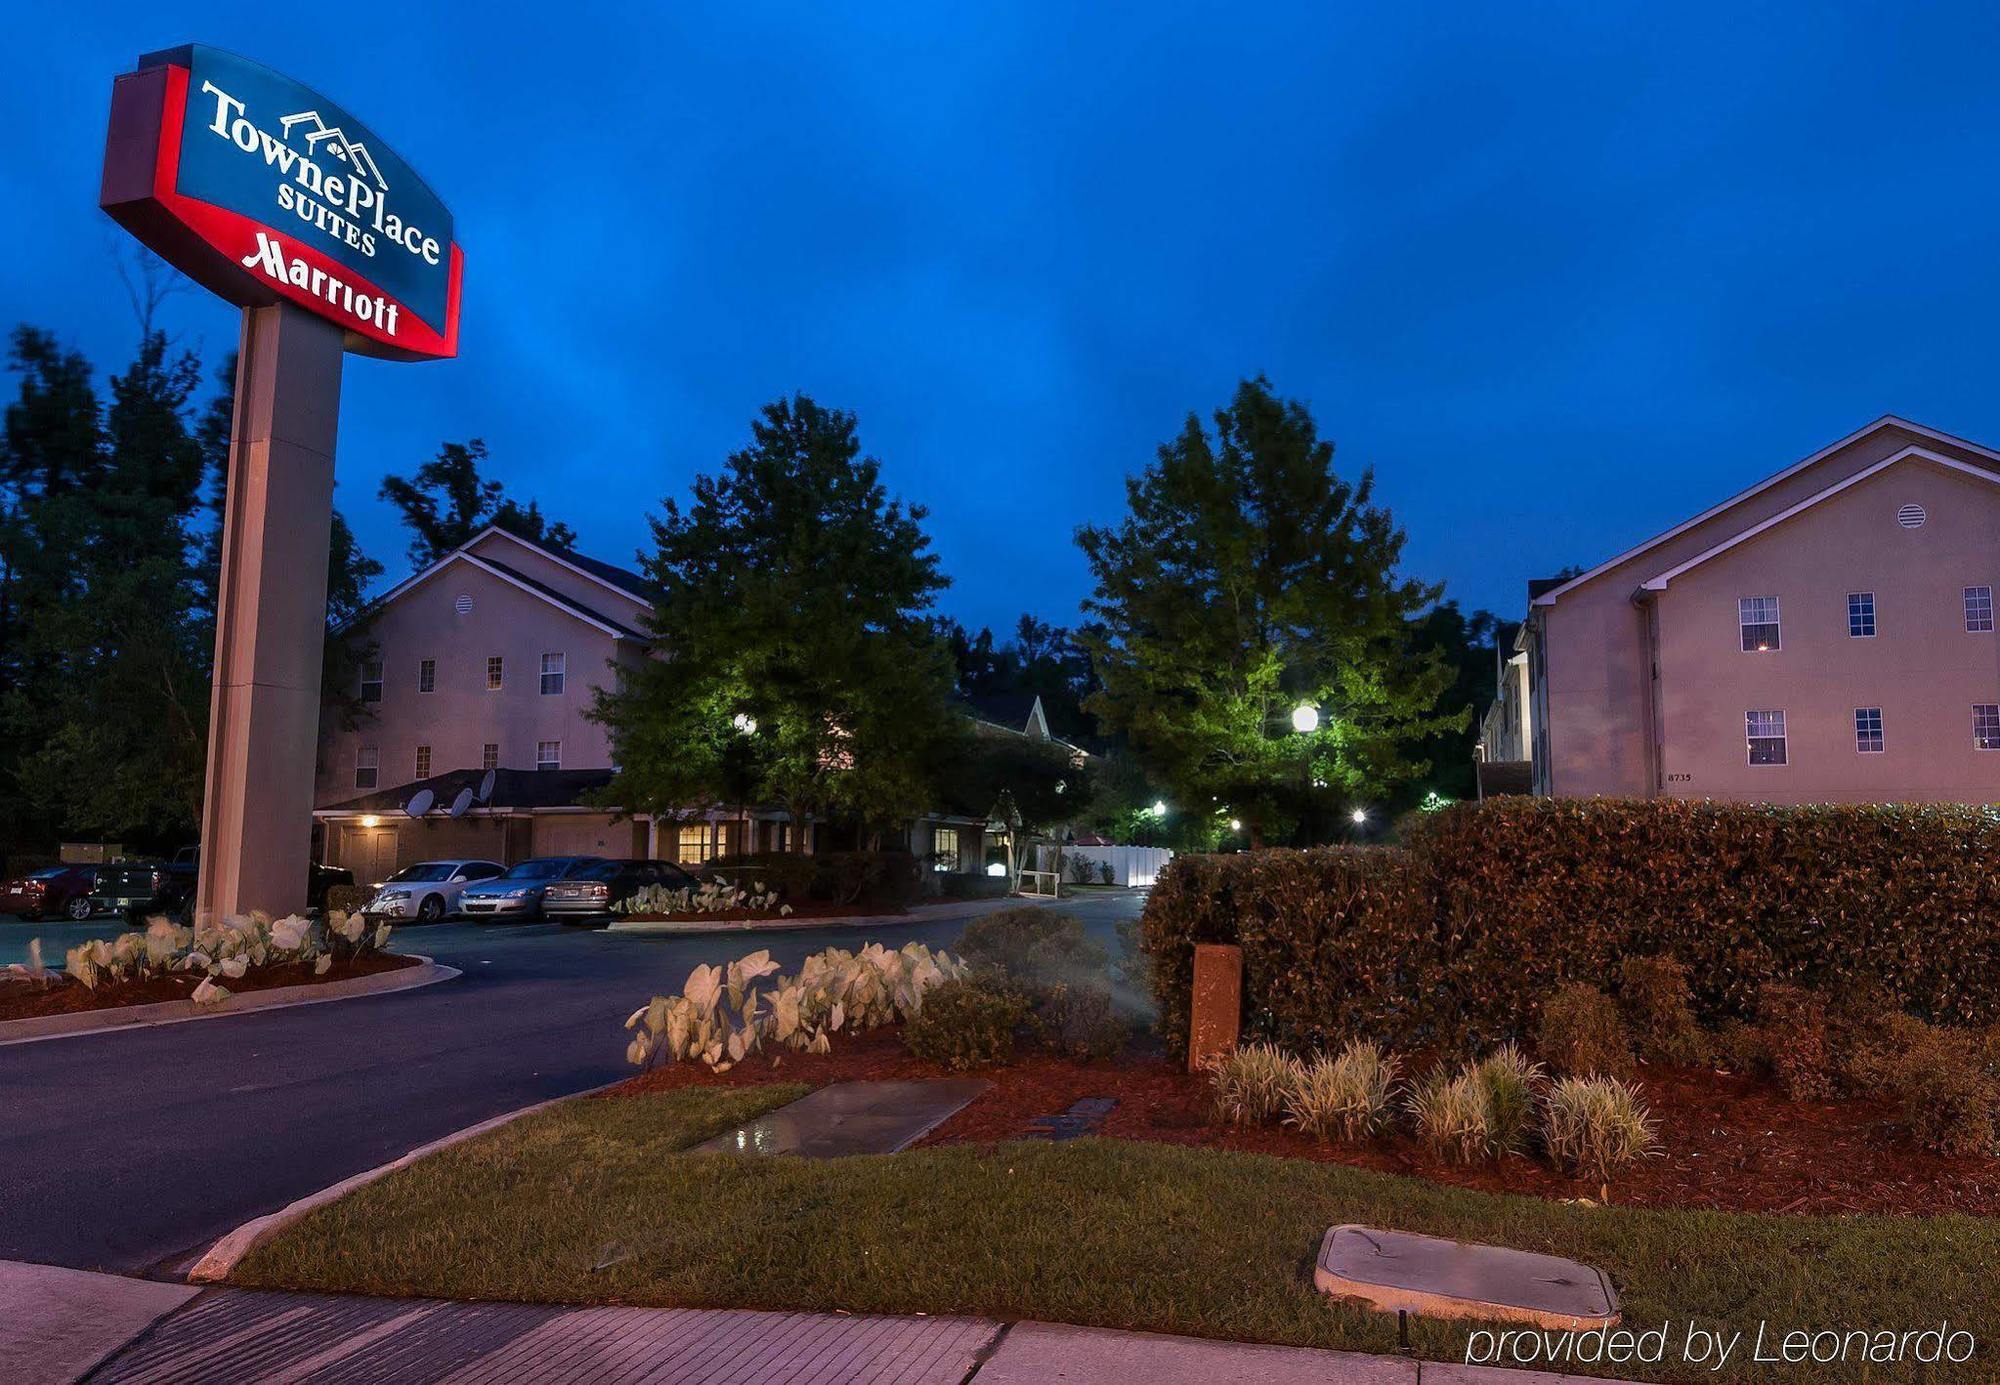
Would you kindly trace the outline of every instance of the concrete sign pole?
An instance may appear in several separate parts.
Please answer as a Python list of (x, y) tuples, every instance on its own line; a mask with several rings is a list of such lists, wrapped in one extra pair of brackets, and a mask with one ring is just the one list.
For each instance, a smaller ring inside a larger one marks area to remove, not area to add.
[(337, 417), (344, 345), (342, 327), (297, 307), (283, 303), (243, 311), (226, 492), (196, 917), (206, 922), (258, 908), (279, 916), (306, 908), (325, 620)]

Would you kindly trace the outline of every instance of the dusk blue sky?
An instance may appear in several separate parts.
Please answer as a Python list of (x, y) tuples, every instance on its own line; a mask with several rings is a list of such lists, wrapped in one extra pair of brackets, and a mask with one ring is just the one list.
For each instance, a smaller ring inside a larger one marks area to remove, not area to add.
[[(10, 74), (0, 91), (0, 317), (46, 324), (105, 368), (124, 364), (136, 326), (112, 263), (126, 239), (94, 206), (110, 82), (142, 52), (194, 40), (235, 49), (321, 90), (373, 125), (452, 207), (467, 256), (461, 358), (422, 366), (349, 358), (340, 433), (338, 499), (367, 547), (402, 576), (406, 539), (375, 489), (449, 440), (483, 435), (509, 489), (576, 527), (588, 552), (629, 563), (657, 504), (740, 445), (760, 404), (795, 389), (855, 412), (893, 491), (931, 507), (930, 530), (955, 584), (941, 605), (971, 624), (1010, 626), (1021, 610), (1071, 622), (1089, 581), (1071, 530), (1121, 513), (1124, 482), (1193, 409), (1207, 412), (1256, 371), (1311, 405), (1347, 473), (1369, 466), (1409, 538), (1406, 566), (1466, 604), (1519, 613), (1525, 579), (1608, 556), (1888, 411), (1996, 444), (2000, 193), (2000, 12), (1984, 5), (958, 6), (230, 6), (10, 5)], [(190, 288), (168, 314), (179, 338), (217, 360), (235, 343), (234, 310)]]

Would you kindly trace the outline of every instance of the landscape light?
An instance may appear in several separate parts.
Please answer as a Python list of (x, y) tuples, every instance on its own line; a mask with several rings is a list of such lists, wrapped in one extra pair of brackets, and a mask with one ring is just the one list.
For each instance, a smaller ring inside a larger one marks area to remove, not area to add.
[(1310, 734), (1317, 730), (1320, 719), (1318, 709), (1310, 704), (1302, 703), (1291, 712), (1291, 723), (1295, 731), (1301, 734)]
[(1229, 827), (1232, 832), (1240, 831), (1242, 826), (1240, 820), (1233, 818), (1229, 820)]
[(1357, 808), (1352, 811), (1351, 817), (1353, 822), (1358, 825), (1366, 822), (1368, 814), (1366, 809), (1362, 808)]
[(756, 732), (758, 724), (755, 718), (744, 712), (737, 712), (732, 719), (735, 729), (740, 733), (746, 735), (752, 735)]
[(1164, 818), (1168, 810), (1167, 806), (1163, 800), (1156, 800), (1151, 809), (1151, 814), (1157, 818)]

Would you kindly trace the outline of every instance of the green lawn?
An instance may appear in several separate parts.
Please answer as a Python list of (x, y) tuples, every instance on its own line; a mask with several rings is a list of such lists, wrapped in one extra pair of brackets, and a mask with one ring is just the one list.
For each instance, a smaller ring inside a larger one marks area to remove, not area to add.
[[(2000, 1376), (2000, 1221), (1959, 1216), (1930, 1219), (1787, 1217), (1564, 1206), (1526, 1198), (1497, 1197), (1331, 1165), (1109, 1140), (948, 1148), (823, 1162), (674, 1153), (803, 1092), (799, 1086), (771, 1086), (572, 1101), (426, 1159), (309, 1215), (251, 1254), (234, 1277), (242, 1285), (473, 1298), (871, 1312), (966, 1313), (1381, 1352), (1394, 1349), (1394, 1319), (1332, 1304), (1310, 1287), (1310, 1264), (1322, 1232), (1334, 1222), (1364, 1222), (1570, 1255), (1607, 1268), (1622, 1294), (1629, 1327), (1671, 1325), (1676, 1348), (1690, 1321), (1746, 1331), (1736, 1367), (1722, 1373), (1625, 1365), (1600, 1372), (1643, 1379), (1834, 1380), (1993, 1379)], [(1979, 1348), (1968, 1368), (1933, 1378), (1910, 1366), (1846, 1370), (1743, 1363), (1761, 1319), (1779, 1336), (1794, 1328), (1922, 1329), (1943, 1318), (1976, 1334)], [(1421, 1322), (1413, 1334), (1423, 1356), (1463, 1359), (1465, 1327)]]

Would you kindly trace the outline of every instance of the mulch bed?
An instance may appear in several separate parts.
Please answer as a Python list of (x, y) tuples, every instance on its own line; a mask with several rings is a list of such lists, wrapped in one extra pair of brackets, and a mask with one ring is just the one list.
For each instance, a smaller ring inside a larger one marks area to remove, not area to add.
[[(29, 980), (0, 980), (0, 1021), (21, 1019), (188, 999), (204, 978), (198, 974), (187, 973), (87, 988), (67, 977), (47, 988)], [(314, 975), (312, 964), (291, 964), (254, 970), (235, 980), (217, 978), (232, 995), (286, 986), (322, 984), (401, 969), (418, 964), (418, 958), (393, 954), (370, 953), (351, 961), (338, 962), (324, 975)]]
[[(746, 920), (767, 921), (781, 917), (773, 909), (739, 909), (667, 913), (633, 913), (616, 915), (620, 921), (651, 922), (716, 922)], [(783, 916), (785, 922), (899, 915), (908, 911), (898, 906), (847, 905), (815, 901), (792, 905), (793, 913)]]
[[(1767, 1082), (1721, 1072), (1645, 1067), (1638, 1084), (1659, 1126), (1663, 1152), (1626, 1172), (1608, 1191), (1617, 1204), (1770, 1213), (1933, 1215), (1952, 1212), (2000, 1216), (2000, 1158), (1947, 1159), (1917, 1150), (1899, 1125), (1894, 1107), (1878, 1101), (1796, 1102)], [(1108, 1064), (1038, 1056), (975, 1073), (995, 1086), (921, 1142), (934, 1146), (1021, 1138), (1035, 1118), (1061, 1113), (1083, 1097), (1117, 1097), (1102, 1132), (1110, 1137), (1227, 1149), (1338, 1163), (1474, 1189), (1555, 1199), (1598, 1198), (1601, 1192), (1525, 1155), (1467, 1168), (1439, 1161), (1405, 1135), (1357, 1148), (1325, 1143), (1278, 1128), (1240, 1129), (1211, 1123), (1206, 1083), (1156, 1053), (1135, 1050)], [(698, 1064), (677, 1064), (640, 1075), (608, 1094), (621, 1095), (699, 1085), (746, 1085), (770, 1081), (902, 1080), (954, 1076), (908, 1055), (894, 1029), (836, 1038), (835, 1053), (759, 1055), (718, 1076)]]

